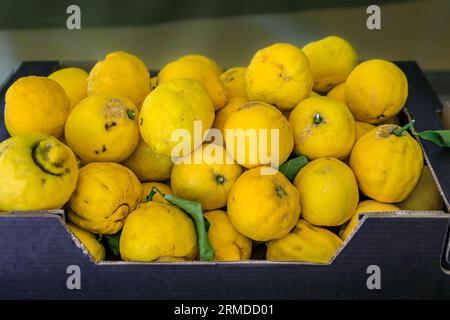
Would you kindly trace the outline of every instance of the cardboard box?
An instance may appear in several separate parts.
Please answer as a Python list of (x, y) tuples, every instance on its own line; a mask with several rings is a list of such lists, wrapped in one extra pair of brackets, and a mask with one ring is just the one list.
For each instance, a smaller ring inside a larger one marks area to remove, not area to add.
[[(114, 261), (94, 263), (88, 252), (66, 228), (62, 211), (52, 211), (16, 212), (0, 215), (0, 299), (36, 298), (95, 299), (321, 299), (403, 299), (407, 298), (450, 299), (450, 277), (449, 214), (443, 211), (404, 211), (395, 213), (367, 214), (362, 216), (357, 230), (328, 265), (291, 262), (248, 261), (240, 262), (176, 262), (141, 263)], [(428, 129), (441, 129), (442, 125), (436, 112), (442, 106), (415, 62), (398, 62), (409, 80), (409, 96), (406, 105), (407, 114), (417, 120), (416, 128), (419, 132)], [(428, 141), (421, 141), (426, 160), (440, 189), (448, 212), (450, 195), (450, 150), (437, 147)], [(24, 62), (2, 89), (0, 102), (3, 106), (6, 89), (19, 77), (29, 75), (47, 75), (60, 66), (58, 62)], [(1, 111), (0, 141), (8, 137)]]

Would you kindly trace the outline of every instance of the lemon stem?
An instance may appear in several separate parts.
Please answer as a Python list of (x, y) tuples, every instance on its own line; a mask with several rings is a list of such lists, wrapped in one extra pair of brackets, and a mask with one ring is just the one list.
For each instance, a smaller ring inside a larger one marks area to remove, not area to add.
[(400, 128), (398, 128), (392, 131), (393, 134), (399, 137), (407, 130), (414, 130), (414, 125), (415, 121), (414, 119), (412, 120), (404, 126)]
[(323, 119), (322, 119), (320, 114), (318, 113), (317, 112), (314, 116), (314, 120), (312, 121), (316, 124), (320, 124), (321, 123)]

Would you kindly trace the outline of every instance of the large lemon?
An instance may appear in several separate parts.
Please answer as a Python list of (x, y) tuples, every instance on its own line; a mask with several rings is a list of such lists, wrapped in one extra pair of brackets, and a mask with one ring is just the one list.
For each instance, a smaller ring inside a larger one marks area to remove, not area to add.
[(351, 169), (344, 163), (334, 158), (320, 158), (310, 162), (300, 170), (295, 178), (294, 183), (298, 189), (302, 206), (302, 218), (306, 220), (310, 223), (319, 226), (338, 226), (349, 220), (355, 211), (359, 199), (358, 186), (354, 175)]
[(69, 229), (84, 246), (87, 249), (96, 262), (103, 261), (105, 258), (105, 249), (103, 245), (97, 240), (95, 235), (71, 223), (67, 223), (67, 226)]
[(201, 62), (209, 66), (216, 74), (220, 76), (222, 73), (222, 68), (212, 59), (204, 55), (198, 54), (190, 54), (181, 57), (177, 60), (192, 60), (196, 61)]
[(333, 157), (342, 159), (349, 155), (352, 149), (355, 139), (355, 123), (352, 114), (345, 105), (338, 101), (327, 97), (311, 97), (299, 103), (291, 113), (289, 117), (289, 121), (293, 130), (295, 145), (295, 153), (304, 155), (311, 159), (322, 157)]
[(121, 165), (110, 162), (93, 162), (81, 168), (79, 172), (79, 180), (77, 186), (70, 200), (68, 216), (71, 222), (91, 232), (99, 234), (115, 234), (121, 229), (128, 214), (135, 209), (140, 202), (141, 196), (141, 184), (135, 175), (127, 168)]
[(45, 134), (31, 133), (23, 133), (0, 142), (0, 211), (23, 210), (33, 210), (60, 209), (69, 199), (76, 186), (78, 175), (77, 161), (72, 151), (65, 145), (53, 137)]
[(204, 210), (213, 210), (226, 206), (227, 198), (232, 186), (240, 175), (242, 171), (241, 167), (229, 156), (225, 148), (221, 146), (213, 144), (207, 144), (198, 148), (192, 153), (184, 158), (174, 165), (171, 177), (171, 186), (173, 193), (177, 196), (194, 201), (199, 202)]
[(176, 207), (169, 204), (151, 201), (140, 206), (127, 217), (120, 238), (120, 248), (121, 258), (126, 261), (149, 261), (158, 260), (168, 261), (193, 260), (197, 254), (197, 238), (194, 224), (188, 215)]
[(394, 116), (401, 110), (405, 103), (408, 93), (408, 84), (407, 79), (402, 70), (392, 63), (384, 60), (375, 59), (366, 61), (357, 66), (351, 73), (346, 81), (345, 95), (348, 105), (356, 120), (372, 123), (379, 123), (386, 119)]
[(139, 138), (138, 111), (132, 101), (123, 97), (101, 96), (91, 96), (84, 99), (73, 109), (66, 122), (65, 131), (65, 137), (69, 145), (81, 159), (83, 163), (98, 161), (105, 161), (120, 162), (128, 158), (138, 144)]
[(245, 79), (246, 67), (235, 67), (229, 69), (221, 74), (220, 78), (226, 91), (228, 99), (237, 97), (246, 98)]
[(20, 78), (11, 85), (6, 92), (4, 116), (6, 128), (11, 136), (26, 132), (38, 132), (52, 135), (58, 138), (62, 136), (66, 119), (70, 112), (70, 101), (62, 87), (57, 82), (46, 77), (29, 76)]
[(280, 238), (287, 234), (296, 224), (301, 212), (300, 202), (298, 190), (294, 187), (284, 175), (277, 171), (271, 175), (262, 175), (262, 167), (257, 167), (244, 172), (237, 180), (233, 186), (229, 195), (227, 205), (228, 214), (231, 221), (235, 228), (241, 233), (252, 240), (261, 241), (267, 241)]
[(356, 143), (351, 154), (350, 161), (350, 165), (358, 181), (359, 188), (364, 194), (373, 199), (382, 202), (393, 203), (402, 201), (413, 191), (418, 182), (422, 172), (423, 164), (423, 157), (421, 148), (416, 140), (411, 137), (408, 133), (404, 131), (398, 137), (393, 131), (400, 128), (395, 125), (382, 125), (373, 129), (360, 138)]
[(65, 68), (55, 71), (47, 77), (59, 83), (62, 87), (70, 100), (70, 104), (71, 110), (83, 99), (87, 96), (87, 82), (88, 74), (85, 70), (78, 68), (69, 68)]

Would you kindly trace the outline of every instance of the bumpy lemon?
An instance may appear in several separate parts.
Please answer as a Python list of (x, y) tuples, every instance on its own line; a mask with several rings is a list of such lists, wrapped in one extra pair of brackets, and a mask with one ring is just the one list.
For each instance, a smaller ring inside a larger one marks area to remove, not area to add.
[(122, 163), (134, 172), (141, 181), (161, 181), (168, 180), (170, 177), (173, 165), (171, 157), (166, 155), (155, 153), (141, 138), (134, 152)]
[(345, 96), (345, 82), (343, 82), (337, 85), (327, 93), (327, 97), (335, 99), (341, 102), (346, 105), (347, 105), (347, 102)]
[(415, 188), (411, 194), (404, 200), (396, 204), (400, 208), (404, 210), (442, 210), (444, 205), (440, 192), (434, 180), (431, 172), (428, 166), (424, 166), (422, 172), (421, 177)]
[[(171, 188), (167, 185), (163, 183), (155, 182), (147, 182), (142, 184), (141, 204), (147, 202), (147, 197), (150, 193), (151, 191), (154, 187), (161, 191), (162, 193), (167, 194), (172, 194), (172, 192)], [(157, 192), (153, 196), (152, 201), (162, 202), (165, 203), (169, 203), (168, 201), (163, 198), (161, 194)]]
[(122, 97), (100, 96), (90, 96), (81, 101), (71, 113), (66, 121), (65, 132), (65, 137), (69, 145), (81, 159), (83, 163), (95, 161), (105, 161), (120, 162), (128, 158), (134, 150), (139, 141), (138, 111), (131, 100)]
[(96, 262), (103, 261), (105, 258), (105, 249), (103, 245), (96, 239), (95, 235), (71, 223), (67, 223), (67, 226), (69, 229), (84, 246), (87, 249)]
[(286, 235), (280, 239), (271, 241), (267, 243), (267, 251), (266, 256), (267, 260), (296, 261), (302, 262), (325, 263), (329, 263), (337, 251), (342, 244), (342, 240), (333, 233), (326, 229), (314, 226), (308, 223), (307, 221), (300, 219), (294, 228)]
[(223, 108), (217, 111), (215, 115), (214, 123), (213, 123), (212, 127), (218, 129), (223, 133), (223, 129), (226, 122), (233, 112), (237, 111), (237, 110), (248, 102), (247, 99), (240, 97), (235, 97), (230, 99), (229, 98), (227, 105)]
[(289, 119), (293, 131), (295, 144), (295, 153), (304, 155), (311, 159), (322, 157), (333, 157), (342, 159), (349, 155), (352, 149), (355, 139), (355, 123), (352, 114), (345, 105), (338, 101), (327, 97), (311, 97), (299, 103), (291, 113)]
[(76, 186), (78, 175), (78, 168), (75, 156), (69, 148), (55, 138), (45, 134), (31, 133), (23, 133), (0, 142), (0, 211), (59, 209), (68, 201)]
[(52, 135), (58, 138), (62, 136), (66, 119), (70, 112), (70, 101), (62, 87), (55, 81), (45, 77), (29, 76), (20, 78), (11, 85), (6, 92), (4, 116), (6, 128), (11, 136), (27, 132), (38, 132)]
[(75, 224), (91, 232), (99, 234), (115, 234), (121, 229), (128, 214), (135, 209), (140, 202), (141, 196), (141, 184), (135, 175), (127, 168), (121, 165), (110, 162), (93, 162), (81, 168), (79, 172), (79, 180), (75, 191), (70, 199), (68, 217)]
[(300, 170), (295, 178), (294, 183), (298, 189), (302, 206), (302, 218), (306, 220), (310, 223), (319, 226), (338, 226), (349, 220), (355, 211), (359, 199), (358, 186), (354, 175), (351, 169), (342, 162), (334, 158), (320, 158), (310, 162)]
[(238, 163), (247, 168), (252, 168), (261, 165), (271, 164), (273, 166), (277, 161), (279, 165), (287, 160), (294, 147), (294, 140), (291, 127), (286, 119), (280, 111), (273, 106), (259, 102), (249, 102), (241, 107), (230, 115), (223, 128), (227, 150), (230, 154)]
[(294, 187), (284, 175), (277, 171), (271, 175), (262, 175), (261, 172), (262, 167), (257, 167), (244, 172), (237, 180), (233, 186), (229, 195), (227, 205), (228, 214), (232, 223), (237, 230), (248, 238), (258, 241), (267, 241), (280, 238), (287, 234), (295, 225), (299, 218), (301, 210), (298, 190)]
[(171, 178), (171, 186), (173, 193), (177, 196), (194, 201), (199, 202), (204, 210), (213, 210), (226, 206), (228, 195), (233, 185), (242, 172), (241, 167), (234, 161), (223, 147), (215, 144), (207, 144), (200, 147), (174, 165)]
[(126, 261), (141, 261), (145, 262), (154, 260), (167, 261), (193, 260), (197, 254), (197, 238), (194, 224), (188, 215), (176, 207), (165, 203), (152, 201), (140, 206), (127, 217), (120, 238), (120, 248), (121, 258)]
[(221, 74), (220, 78), (226, 91), (228, 99), (237, 97), (246, 98), (245, 79), (246, 67), (235, 67), (229, 69)]
[(403, 71), (394, 64), (390, 62), (383, 60), (374, 59), (363, 62), (354, 69), (348, 77), (346, 82), (345, 95), (348, 105), (356, 120), (372, 123), (379, 123), (387, 118), (395, 116), (404, 106), (408, 93), (408, 84), (407, 79)]
[(206, 56), (199, 54), (191, 54), (189, 55), (183, 56), (177, 60), (192, 60), (196, 61), (201, 62), (209, 66), (216, 74), (220, 76), (222, 73), (222, 68), (212, 59)]
[(314, 82), (313, 89), (319, 92), (327, 92), (334, 87), (346, 80), (351, 71), (355, 68), (358, 63), (358, 57), (356, 52), (351, 45), (345, 40), (336, 36), (330, 36), (320, 40), (311, 42), (302, 48), (309, 61), (313, 75)]
[(375, 126), (368, 123), (363, 122), (359, 121), (355, 121), (355, 130), (356, 136), (355, 140), (357, 141), (365, 134), (375, 128)]
[(130, 99), (136, 106), (139, 110), (142, 102), (149, 93), (151, 88), (150, 75), (145, 63), (137, 57), (128, 53), (119, 51), (107, 54), (104, 60), (97, 62), (89, 73), (87, 91), (88, 95), (102, 95), (121, 96)]
[(381, 125), (372, 130), (367, 133), (356, 142), (350, 157), (350, 165), (357, 179), (360, 190), (369, 197), (377, 201), (391, 203), (399, 202), (405, 199), (413, 191), (419, 180), (422, 172), (423, 164), (423, 157), (421, 148), (416, 140), (411, 137), (407, 132), (402, 132), (399, 137), (392, 132), (400, 127), (394, 125)]
[(348, 237), (356, 227), (358, 223), (359, 215), (363, 213), (374, 212), (385, 212), (400, 211), (400, 209), (394, 205), (373, 200), (367, 200), (359, 203), (354, 214), (350, 220), (349, 220), (348, 224), (343, 227), (339, 233), (340, 238), (343, 240), (347, 239)]
[(215, 252), (215, 260), (224, 261), (231, 261), (246, 260), (250, 258), (252, 247), (252, 241), (238, 232), (231, 222), (226, 212), (219, 210), (212, 211), (206, 212), (203, 214), (210, 224), (208, 232), (208, 237)]
[[(177, 155), (185, 155), (189, 153), (202, 143), (204, 134), (211, 127), (214, 120), (214, 107), (207, 93), (203, 87), (198, 81), (190, 79), (178, 79), (162, 84), (149, 94), (143, 103), (140, 115), (140, 130), (142, 138), (150, 147), (154, 152), (171, 157), (173, 149), (181, 144), (188, 149), (186, 153), (176, 154)], [(201, 136), (197, 144), (194, 134), (195, 121), (200, 121), (201, 127)], [(190, 141), (185, 141), (181, 140), (184, 136), (177, 136), (177, 132), (189, 134)]]
[(265, 48), (258, 51), (252, 59), (245, 74), (245, 86), (248, 100), (262, 101), (274, 105), (280, 109), (292, 109), (301, 101), (309, 96), (313, 85), (313, 78), (309, 62), (303, 51), (294, 45), (283, 43), (278, 43)]
[(196, 60), (188, 59), (180, 59), (172, 62), (163, 67), (158, 75), (159, 85), (164, 84), (172, 80), (186, 78), (196, 80), (200, 82), (203, 85), (214, 105), (214, 109), (217, 110), (225, 106), (227, 101), (226, 92), (219, 77), (211, 67), (204, 63)]
[(83, 99), (87, 96), (87, 82), (88, 74), (85, 70), (78, 68), (64, 68), (54, 72), (47, 77), (59, 83), (62, 87), (70, 100), (70, 104), (71, 110)]

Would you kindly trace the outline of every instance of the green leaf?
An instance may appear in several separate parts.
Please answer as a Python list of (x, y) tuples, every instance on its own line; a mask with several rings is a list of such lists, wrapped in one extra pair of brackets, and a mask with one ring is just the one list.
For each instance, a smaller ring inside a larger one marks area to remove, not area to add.
[(450, 149), (450, 130), (425, 130), (427, 131), (420, 132), (416, 132), (415, 135), (416, 135), (423, 139), (431, 141), (436, 144), (442, 147), (449, 147)]
[(111, 250), (115, 256), (120, 256), (120, 241), (121, 231), (119, 231), (119, 232), (113, 235), (105, 235), (105, 236), (107, 239), (108, 245)]
[(298, 157), (290, 160), (286, 162), (279, 167), (279, 171), (283, 174), (292, 182), (295, 178), (295, 177), (301, 168), (308, 163), (308, 159), (304, 156), (300, 156)]

